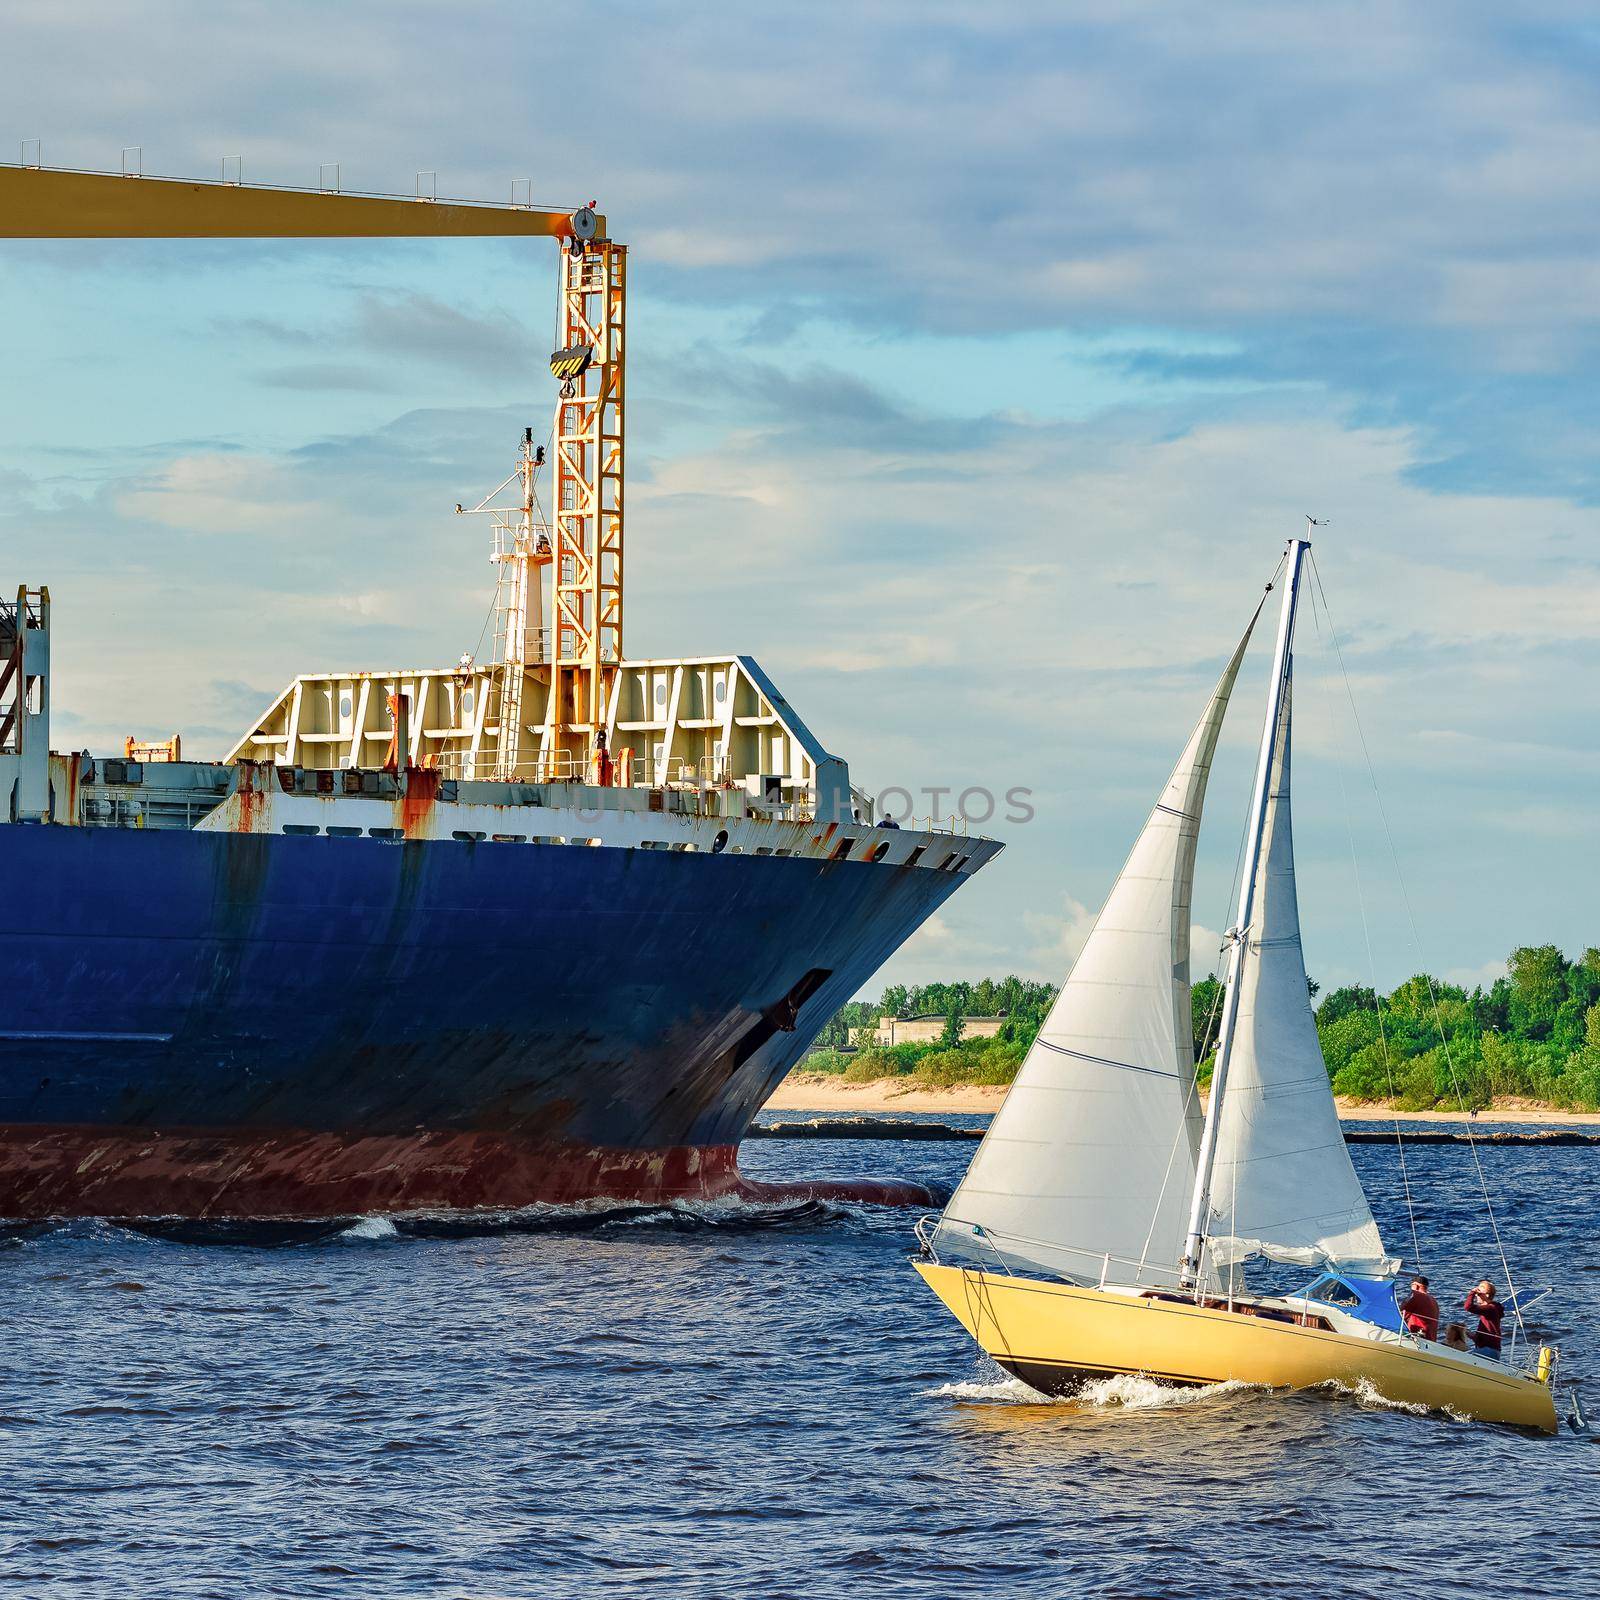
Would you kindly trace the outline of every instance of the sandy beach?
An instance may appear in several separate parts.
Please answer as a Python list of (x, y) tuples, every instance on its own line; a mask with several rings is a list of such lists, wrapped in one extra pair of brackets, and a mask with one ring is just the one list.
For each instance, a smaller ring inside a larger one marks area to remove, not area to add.
[[(988, 1114), (997, 1110), (1006, 1093), (1006, 1086), (964, 1086), (941, 1091), (906, 1087), (901, 1079), (883, 1079), (868, 1083), (846, 1083), (838, 1076), (823, 1074), (790, 1074), (767, 1103), (767, 1110), (825, 1112), (904, 1112), (966, 1114)], [(1477, 1124), (1540, 1124), (1554, 1126), (1600, 1126), (1600, 1114), (1560, 1111), (1533, 1102), (1502, 1099), (1472, 1120)], [(1397, 1112), (1381, 1106), (1339, 1101), (1340, 1119), (1351, 1122), (1409, 1122), (1448, 1123), (1469, 1121), (1466, 1113), (1440, 1110)]]

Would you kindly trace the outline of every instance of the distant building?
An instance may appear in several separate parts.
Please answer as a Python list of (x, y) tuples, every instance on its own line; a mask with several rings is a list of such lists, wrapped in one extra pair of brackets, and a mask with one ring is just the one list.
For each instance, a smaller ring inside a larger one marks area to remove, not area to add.
[[(888, 1046), (899, 1044), (937, 1042), (943, 1034), (946, 1022), (945, 1015), (924, 1015), (911, 1018), (880, 1016), (871, 1038), (873, 1045)], [(967, 1016), (962, 1019), (961, 1037), (966, 1039), (995, 1037), (1008, 1018), (1004, 1015), (992, 1016)]]

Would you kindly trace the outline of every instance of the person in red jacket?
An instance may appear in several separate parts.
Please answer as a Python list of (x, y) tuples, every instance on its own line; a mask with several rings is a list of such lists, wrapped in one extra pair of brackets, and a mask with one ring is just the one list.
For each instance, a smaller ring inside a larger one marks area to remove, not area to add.
[(1466, 1311), (1477, 1316), (1478, 1322), (1470, 1335), (1479, 1354), (1499, 1359), (1502, 1343), (1502, 1325), (1505, 1308), (1497, 1299), (1494, 1284), (1485, 1278), (1468, 1295), (1463, 1304)]
[(1411, 1279), (1410, 1294), (1399, 1304), (1404, 1326), (1409, 1330), (1431, 1340), (1437, 1339), (1440, 1314), (1439, 1304), (1429, 1291), (1429, 1279), (1418, 1273)]

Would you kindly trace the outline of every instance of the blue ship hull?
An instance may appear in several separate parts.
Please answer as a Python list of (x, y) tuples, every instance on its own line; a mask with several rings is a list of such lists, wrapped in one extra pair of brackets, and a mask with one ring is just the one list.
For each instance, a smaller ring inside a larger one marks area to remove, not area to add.
[(602, 1195), (650, 1199), (741, 1190), (734, 1153), (750, 1119), (826, 1020), (963, 880), (949, 872), (864, 862), (626, 849), (0, 825), (0, 877), (13, 889), (0, 937), (0, 1216), (300, 1216), (432, 1207), (513, 1206)]

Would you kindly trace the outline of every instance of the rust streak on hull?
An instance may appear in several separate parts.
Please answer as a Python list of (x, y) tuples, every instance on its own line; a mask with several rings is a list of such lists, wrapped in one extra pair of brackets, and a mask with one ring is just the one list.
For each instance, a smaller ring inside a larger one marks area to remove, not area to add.
[(439, 793), (440, 776), (437, 770), (411, 767), (407, 770), (405, 787), (398, 801), (399, 823), (406, 838), (414, 838), (422, 835)]

